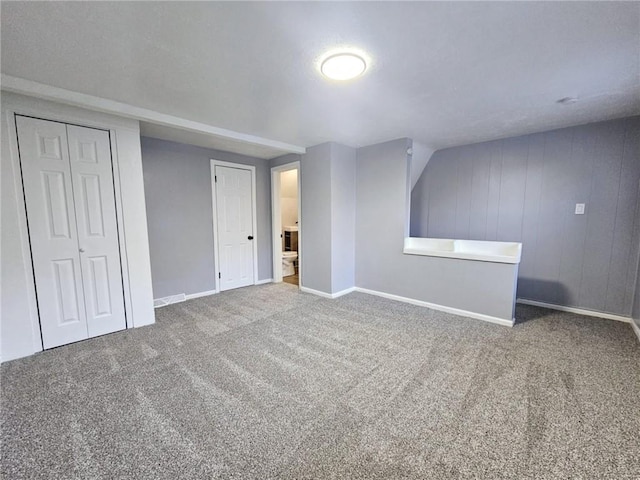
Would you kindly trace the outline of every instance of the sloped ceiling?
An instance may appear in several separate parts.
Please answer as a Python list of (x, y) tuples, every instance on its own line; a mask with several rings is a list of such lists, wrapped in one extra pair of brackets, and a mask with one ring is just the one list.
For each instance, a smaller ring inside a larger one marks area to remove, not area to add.
[[(625, 116), (640, 113), (640, 2), (391, 2), (387, 3), (261, 2), (1, 2), (1, 73), (128, 104), (213, 126), (306, 147), (331, 140), (355, 147), (408, 136), (434, 149)], [(318, 73), (317, 60), (336, 46), (357, 47), (370, 55), (370, 67), (362, 78), (343, 84), (327, 81)], [(144, 134), (209, 146), (243, 150), (205, 135), (142, 124)], [(257, 156), (274, 156), (253, 145), (246, 151)], [(578, 102), (564, 106), (556, 101), (564, 97), (576, 97)]]

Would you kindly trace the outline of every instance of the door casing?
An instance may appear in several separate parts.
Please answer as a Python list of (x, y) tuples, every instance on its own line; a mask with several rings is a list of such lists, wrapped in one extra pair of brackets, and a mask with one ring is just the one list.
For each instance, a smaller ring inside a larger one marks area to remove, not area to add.
[(282, 269), (282, 240), (280, 236), (282, 231), (281, 218), (280, 185), (280, 173), (282, 172), (296, 169), (298, 172), (297, 194), (298, 212), (298, 256), (299, 268), (298, 275), (300, 288), (303, 284), (301, 263), (302, 241), (301, 178), (300, 162), (296, 161), (271, 168), (271, 188), (272, 196), (271, 200), (272, 220), (272, 242), (273, 272), (273, 282), (283, 282)]

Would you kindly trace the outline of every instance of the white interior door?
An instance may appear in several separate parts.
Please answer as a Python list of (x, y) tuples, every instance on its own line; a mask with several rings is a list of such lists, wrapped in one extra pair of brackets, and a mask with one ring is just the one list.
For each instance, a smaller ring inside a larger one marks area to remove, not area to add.
[(219, 281), (221, 291), (254, 284), (253, 238), (252, 177), (250, 170), (215, 165), (216, 183), (216, 205), (218, 236)]
[(64, 124), (17, 116), (17, 126), (26, 205), (40, 321), (44, 348), (50, 348), (87, 338), (87, 330), (79, 252), (66, 129)]
[(124, 303), (122, 289), (109, 140), (108, 132), (69, 126), (59, 123), (18, 116), (16, 119), (30, 240), (34, 269), (38, 307), (44, 348), (50, 348), (125, 328)]
[(67, 129), (72, 180), (75, 201), (78, 238), (86, 312), (88, 336), (93, 337), (123, 329), (126, 325), (114, 191), (109, 134), (105, 131), (69, 125)]

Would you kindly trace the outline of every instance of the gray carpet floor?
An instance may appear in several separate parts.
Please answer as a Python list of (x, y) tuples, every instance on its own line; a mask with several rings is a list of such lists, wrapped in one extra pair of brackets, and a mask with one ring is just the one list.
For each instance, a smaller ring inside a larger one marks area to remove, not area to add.
[(231, 291), (157, 309), (157, 324), (89, 340), (4, 364), (1, 370), (2, 478), (287, 479), (640, 479), (640, 346), (628, 324), (518, 305), (516, 325), (513, 329), (356, 293), (332, 301), (308, 295), (287, 284), (271, 284)]

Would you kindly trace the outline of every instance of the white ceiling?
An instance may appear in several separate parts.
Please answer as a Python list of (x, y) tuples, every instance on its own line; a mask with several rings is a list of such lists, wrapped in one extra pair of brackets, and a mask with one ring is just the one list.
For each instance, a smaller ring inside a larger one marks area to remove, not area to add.
[[(159, 112), (217, 127), (306, 147), (332, 140), (356, 147), (408, 136), (435, 149), (640, 113), (640, 2), (414, 2), (410, 3), (156, 2), (1, 2), (2, 73)], [(330, 82), (319, 76), (316, 61), (326, 52), (339, 45), (361, 48), (372, 58), (366, 76), (346, 84)], [(276, 155), (273, 150), (196, 133), (143, 123), (143, 134), (266, 157)], [(566, 96), (579, 98), (577, 103), (562, 106), (555, 101)]]

